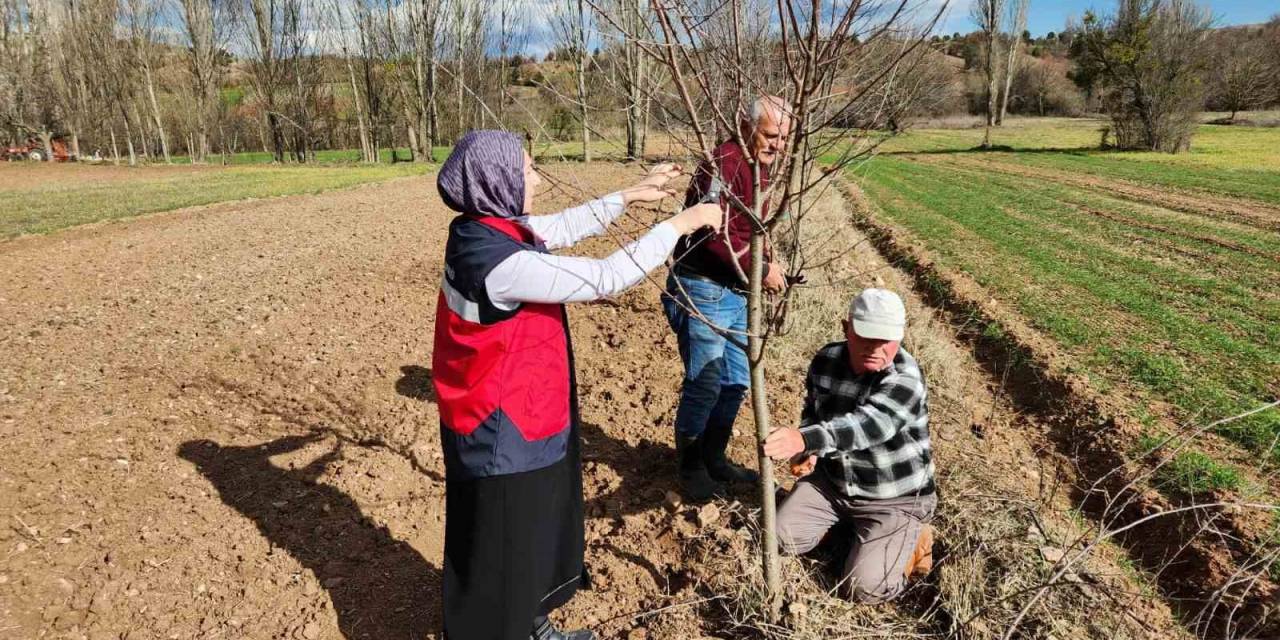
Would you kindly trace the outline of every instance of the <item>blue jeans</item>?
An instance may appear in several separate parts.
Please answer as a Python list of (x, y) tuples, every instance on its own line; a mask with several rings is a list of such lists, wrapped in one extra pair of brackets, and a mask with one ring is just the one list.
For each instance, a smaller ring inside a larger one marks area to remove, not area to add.
[(709, 424), (730, 428), (735, 419), (749, 384), (748, 360), (745, 352), (677, 302), (696, 309), (716, 326), (733, 332), (734, 339), (745, 345), (747, 324), (747, 301), (744, 295), (708, 280), (670, 275), (662, 301), (667, 319), (677, 337), (679, 351), (685, 370), (680, 401), (676, 412), (675, 427), (678, 434), (693, 437), (700, 436)]

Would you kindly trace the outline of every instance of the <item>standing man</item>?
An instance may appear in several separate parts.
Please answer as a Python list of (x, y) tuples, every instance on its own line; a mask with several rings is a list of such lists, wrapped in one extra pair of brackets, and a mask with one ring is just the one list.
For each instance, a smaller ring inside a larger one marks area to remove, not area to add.
[(827, 344), (813, 358), (806, 381), (806, 397), (799, 428), (777, 428), (765, 440), (764, 453), (775, 459), (792, 459), (795, 474), (804, 476), (780, 508), (775, 528), (783, 552), (798, 554), (813, 550), (831, 527), (841, 521), (852, 522), (856, 537), (842, 569), (842, 590), (855, 602), (880, 603), (898, 596), (910, 575), (928, 572), (932, 564), (932, 529), (926, 522), (933, 516), (936, 500), (929, 434), (926, 385), (916, 360), (900, 347), (905, 325), (905, 309), (899, 296), (885, 289), (866, 289), (851, 302), (848, 319), (841, 320), (846, 340)]
[[(760, 193), (768, 188), (771, 168), (783, 150), (791, 127), (787, 104), (779, 97), (767, 96), (755, 100), (749, 112), (740, 115), (740, 133), (747, 146), (745, 150), (733, 139), (722, 143), (714, 150), (715, 163), (700, 166), (686, 194), (686, 207), (705, 201), (717, 201), (725, 212), (721, 232), (705, 230), (683, 238), (677, 246), (662, 305), (676, 335), (685, 373), (675, 420), (680, 485), (688, 500), (705, 500), (722, 490), (724, 482), (755, 482), (756, 472), (730, 463), (725, 454), (736, 417), (749, 383), (747, 356), (743, 348), (747, 326), (746, 274), (750, 269), (749, 243), (753, 227), (751, 212), (756, 198), (753, 167), (759, 167)], [(782, 265), (772, 261), (766, 268), (763, 284), (767, 291), (781, 291), (785, 284)], [(768, 219), (768, 202), (761, 206), (761, 219)]]

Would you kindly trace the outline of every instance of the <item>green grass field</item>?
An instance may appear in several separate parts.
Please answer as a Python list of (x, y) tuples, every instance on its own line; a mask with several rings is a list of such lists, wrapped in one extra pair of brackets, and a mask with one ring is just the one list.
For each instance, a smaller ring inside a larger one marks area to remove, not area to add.
[[(334, 166), (256, 166), (191, 168), (155, 166), (127, 169), (81, 165), (36, 166), (19, 164), (0, 167), (0, 184), (17, 186), (0, 186), (0, 238), (46, 233), (75, 225), (165, 211), (191, 206), (244, 199), (318, 192), (424, 173), (430, 169), (429, 165), (401, 164)], [(21, 178), (7, 179), (6, 173), (22, 172)]]
[[(533, 150), (534, 158), (542, 163), (568, 160), (582, 160), (582, 146), (580, 141), (544, 141), (535, 144)], [(618, 139), (594, 140), (591, 145), (593, 160), (624, 160), (625, 148)], [(316, 151), (316, 162), (322, 164), (354, 164), (360, 162), (360, 151), (356, 149), (335, 149)], [(237, 166), (246, 165), (270, 165), (273, 161), (272, 153), (260, 151), (248, 151), (228, 155), (227, 165)], [(669, 150), (656, 135), (649, 146), (649, 153), (661, 153)], [(434, 148), (436, 162), (443, 162), (451, 150), (452, 146), (438, 146)], [(395, 153), (399, 162), (407, 162), (410, 156), (408, 148), (398, 148)], [(391, 163), (392, 158), (390, 149), (379, 149), (380, 163)], [(191, 159), (187, 156), (173, 156), (173, 164), (189, 164)], [(221, 163), (221, 157), (215, 153), (210, 162)]]
[[(339, 149), (335, 150), (317, 150), (315, 161), (321, 164), (352, 164), (360, 162), (361, 157), (359, 149)], [(227, 165), (267, 165), (272, 163), (274, 158), (270, 152), (256, 151), (250, 151), (231, 154), (227, 157)], [(411, 158), (408, 148), (400, 148), (395, 151), (398, 162), (407, 162)], [(391, 150), (387, 149), (379, 149), (380, 163), (391, 163), (392, 159)], [(436, 161), (441, 161), (446, 157), (450, 147), (435, 147)], [(190, 156), (173, 156), (172, 161), (176, 164), (190, 164)], [(216, 164), (221, 162), (221, 156), (215, 153), (209, 160)]]
[[(1280, 129), (1201, 126), (1190, 153), (1178, 155), (1097, 151), (1101, 122), (1085, 120), (1017, 121), (993, 134), (998, 152), (975, 152), (982, 130), (922, 130), (885, 141), (879, 156), (855, 170), (857, 180), (884, 218), (909, 230), (937, 255), (943, 267), (965, 272), (1065, 348), (1102, 391), (1118, 388), (1135, 391), (1142, 402), (1168, 402), (1183, 423), (1195, 425), (1233, 416), (1276, 399), (1280, 387)], [(1280, 411), (1271, 410), (1220, 427), (1217, 431), (1259, 461), (1280, 463)], [(1236, 484), (1235, 476), (1213, 467), (1213, 462), (1192, 455), (1176, 473), (1196, 475), (1186, 465), (1201, 468), (1199, 489)], [(1143, 405), (1132, 412), (1139, 418), (1149, 414)]]
[[(359, 150), (329, 150), (316, 152), (316, 163), (273, 165), (270, 152), (243, 152), (228, 156), (226, 167), (216, 163), (221, 159), (216, 154), (212, 159), (216, 164), (192, 166), (185, 156), (174, 156), (172, 165), (152, 164), (131, 168), (87, 164), (42, 166), (19, 163), (0, 167), (0, 240), (26, 234), (40, 234), (78, 225), (194, 206), (242, 199), (317, 192), (410, 175), (420, 175), (435, 169), (438, 165), (409, 163), (407, 149), (399, 149), (400, 163), (391, 163), (390, 149), (380, 151), (381, 165), (359, 165)], [(535, 145), (534, 152), (540, 162), (581, 159), (580, 142), (548, 142)], [(621, 160), (623, 153), (615, 141), (595, 141), (592, 146), (594, 156), (602, 160)], [(436, 161), (444, 161), (452, 147), (436, 147)]]

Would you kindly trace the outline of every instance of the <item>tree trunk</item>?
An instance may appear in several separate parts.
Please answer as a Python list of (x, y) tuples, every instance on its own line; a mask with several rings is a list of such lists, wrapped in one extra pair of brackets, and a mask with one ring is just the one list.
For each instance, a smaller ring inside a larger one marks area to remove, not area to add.
[(587, 50), (586, 31), (586, 17), (584, 0), (578, 0), (578, 40), (579, 54), (577, 58), (577, 81), (578, 97), (581, 113), (583, 156), (583, 162), (591, 162), (590, 141), (590, 130), (589, 125), (585, 83)]
[(228, 151), (226, 142), (225, 129), (220, 121), (218, 129), (219, 129), (219, 143), (221, 154), (221, 164), (225, 166), (228, 162), (227, 151)]
[(263, 153), (270, 153), (270, 148), (266, 132), (264, 125), (265, 119), (257, 119), (257, 128), (259, 135), (260, 143)]
[(770, 430), (770, 418), (765, 381), (763, 342), (764, 328), (764, 294), (762, 286), (765, 266), (763, 234), (758, 231), (752, 234), (750, 242), (751, 267), (749, 276), (748, 321), (748, 338), (751, 404), (756, 425), (762, 511), (761, 534), (763, 571), (770, 601), (769, 608), (775, 620), (779, 617), (781, 605), (780, 571), (776, 533), (776, 504), (772, 462), (762, 449)]
[(143, 64), (144, 76), (146, 80), (149, 102), (152, 109), (154, 121), (160, 142), (163, 156), (166, 163), (171, 163), (171, 159), (165, 130), (163, 124), (161, 113), (155, 93), (153, 77), (149, 64)]
[(438, 117), (437, 88), (437, 79), (435, 65), (435, 56), (433, 51), (428, 60), (427, 71), (427, 135), (428, 157), (430, 162), (436, 162), (435, 148), (440, 142), (440, 137)]
[(302, 63), (300, 57), (294, 57), (292, 67), (295, 83), (297, 111), (294, 116), (297, 121), (295, 127), (295, 156), (299, 163), (305, 163), (314, 159), (314, 152), (312, 148), (312, 126), (307, 99), (308, 95), (303, 83), (303, 73), (300, 67)]
[(126, 113), (124, 120), (126, 144), (129, 158), (129, 166), (137, 166), (137, 161), (136, 151), (133, 144), (131, 128), (129, 122), (129, 120)]
[(275, 111), (275, 107), (273, 102), (268, 104), (267, 125), (271, 140), (274, 162), (283, 164), (285, 161), (285, 150), (284, 139), (279, 122), (279, 117)]
[(991, 129), (994, 125), (997, 105), (998, 89), (997, 78), (994, 66), (994, 51), (997, 39), (994, 32), (989, 35), (986, 56), (986, 65), (988, 84), (985, 128), (982, 149), (991, 149)]
[(406, 99), (404, 103), (405, 123), (405, 127), (407, 132), (409, 155), (410, 153), (410, 161), (416, 162), (418, 157), (419, 143), (413, 115)]
[(54, 157), (52, 143), (52, 133), (46, 129), (39, 132), (38, 137), (40, 138), (44, 151), (44, 161), (50, 163), (54, 162)]
[(114, 166), (119, 166), (120, 162), (120, 155), (114, 127), (110, 128), (110, 134), (113, 162)]
[(454, 73), (456, 106), (456, 129), (453, 137), (455, 142), (461, 137), (466, 130), (465, 119), (464, 95), (465, 57), (465, 46), (461, 41), (460, 34), (457, 49), (456, 69)]
[(349, 81), (352, 89), (353, 101), (356, 111), (359, 140), (360, 138), (362, 160), (367, 163), (377, 162), (376, 154), (372, 152), (367, 122), (362, 102), (361, 94), (358, 87), (354, 66), (351, 62), (350, 57), (346, 56), (349, 75)]
[(648, 94), (648, 79), (646, 76), (644, 85), (645, 90), (642, 99), (641, 117), (639, 149), (642, 160), (647, 148), (647, 137), (650, 124), (650, 98)]
[(643, 76), (641, 53), (631, 39), (637, 37), (638, 30), (637, 26), (639, 10), (635, 3), (629, 1), (626, 5), (625, 27), (626, 31), (625, 36), (626, 40), (623, 44), (623, 58), (625, 62), (626, 112), (626, 155), (628, 160), (635, 160), (643, 156), (643, 152), (640, 146), (640, 101), (642, 100), (640, 83)]
[(152, 156), (150, 145), (151, 141), (148, 128), (150, 120), (143, 117), (136, 100), (130, 102), (133, 113), (133, 118), (136, 122), (136, 126), (138, 133), (142, 157), (149, 160)]
[(1008, 104), (1015, 68), (1016, 54), (1018, 43), (1017, 36), (1010, 43), (1006, 63), (1004, 83), (1004, 90), (1001, 98), (1001, 102), (996, 124), (1002, 126), (1007, 110)]

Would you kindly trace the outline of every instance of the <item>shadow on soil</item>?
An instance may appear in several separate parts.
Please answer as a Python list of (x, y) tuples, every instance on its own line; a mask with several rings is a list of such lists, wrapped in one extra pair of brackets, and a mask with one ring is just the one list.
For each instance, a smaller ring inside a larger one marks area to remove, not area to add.
[(436, 399), (431, 371), (423, 366), (410, 364), (401, 366), (400, 370), (402, 375), (395, 384), (396, 392), (400, 395), (415, 400), (435, 403)]
[(313, 572), (333, 602), (341, 632), (346, 640), (410, 637), (426, 637), (441, 630), (439, 612), (441, 572), (406, 542), (394, 538), (388, 530), (369, 521), (351, 495), (317, 481), (340, 453), (336, 447), (303, 467), (292, 470), (274, 466), (269, 458), (306, 447), (327, 438), (323, 433), (285, 437), (253, 446), (224, 446), (208, 440), (194, 440), (182, 443), (177, 454), (190, 462), (215, 486), (223, 502), (254, 522), (263, 536)]

